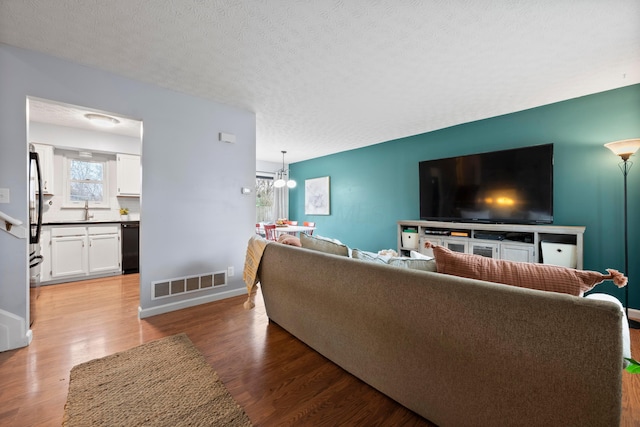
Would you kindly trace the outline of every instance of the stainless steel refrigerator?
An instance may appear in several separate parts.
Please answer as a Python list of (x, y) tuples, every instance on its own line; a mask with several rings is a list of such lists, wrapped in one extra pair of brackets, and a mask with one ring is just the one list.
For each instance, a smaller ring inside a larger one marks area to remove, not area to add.
[(29, 265), (30, 269), (29, 273), (30, 281), (30, 325), (32, 325), (36, 316), (36, 303), (40, 290), (40, 272), (43, 259), (40, 248), (40, 241), (42, 222), (43, 196), (42, 193), (42, 176), (39, 157), (33, 145), (29, 143), (29, 231)]

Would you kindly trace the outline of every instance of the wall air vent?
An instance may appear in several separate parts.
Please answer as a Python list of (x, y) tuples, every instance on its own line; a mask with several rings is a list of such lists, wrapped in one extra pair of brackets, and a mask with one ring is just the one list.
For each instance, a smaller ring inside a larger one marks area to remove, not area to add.
[(227, 285), (227, 274), (225, 270), (220, 272), (207, 273), (197, 276), (190, 276), (156, 281), (152, 283), (152, 300), (190, 293)]

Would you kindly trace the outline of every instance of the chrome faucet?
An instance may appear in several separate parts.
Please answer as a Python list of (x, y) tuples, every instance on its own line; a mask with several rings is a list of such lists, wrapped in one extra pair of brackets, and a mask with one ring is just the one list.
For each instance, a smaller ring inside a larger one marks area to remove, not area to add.
[(89, 209), (88, 200), (85, 200), (85, 207), (84, 205), (85, 216), (84, 220), (87, 221), (88, 221), (93, 218), (93, 215), (89, 215)]

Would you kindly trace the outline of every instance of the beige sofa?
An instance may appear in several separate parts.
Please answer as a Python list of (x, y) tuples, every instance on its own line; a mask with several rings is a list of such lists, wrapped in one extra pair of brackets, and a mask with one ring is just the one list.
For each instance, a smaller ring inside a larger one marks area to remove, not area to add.
[(271, 320), (338, 365), (398, 402), (440, 426), (618, 426), (620, 421), (623, 360), (623, 315), (618, 305), (611, 302), (516, 287), (378, 264), (296, 247), (273, 243), (266, 246), (260, 263), (259, 276), (267, 314)]

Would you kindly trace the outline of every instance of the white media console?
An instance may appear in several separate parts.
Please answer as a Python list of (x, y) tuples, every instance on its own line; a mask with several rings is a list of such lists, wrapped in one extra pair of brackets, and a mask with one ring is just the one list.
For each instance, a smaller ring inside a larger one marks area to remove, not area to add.
[(565, 245), (571, 245), (575, 246), (575, 259), (576, 268), (583, 269), (583, 244), (584, 226), (565, 226), (541, 225), (463, 223), (431, 221), (407, 221), (397, 221), (398, 232), (397, 236), (398, 252), (403, 256), (409, 256), (411, 249), (427, 255), (432, 255), (432, 250), (425, 248), (425, 242), (429, 241), (434, 244), (444, 246), (454, 251), (475, 254), (500, 259), (516, 261), (544, 263), (542, 247), (543, 242)]

